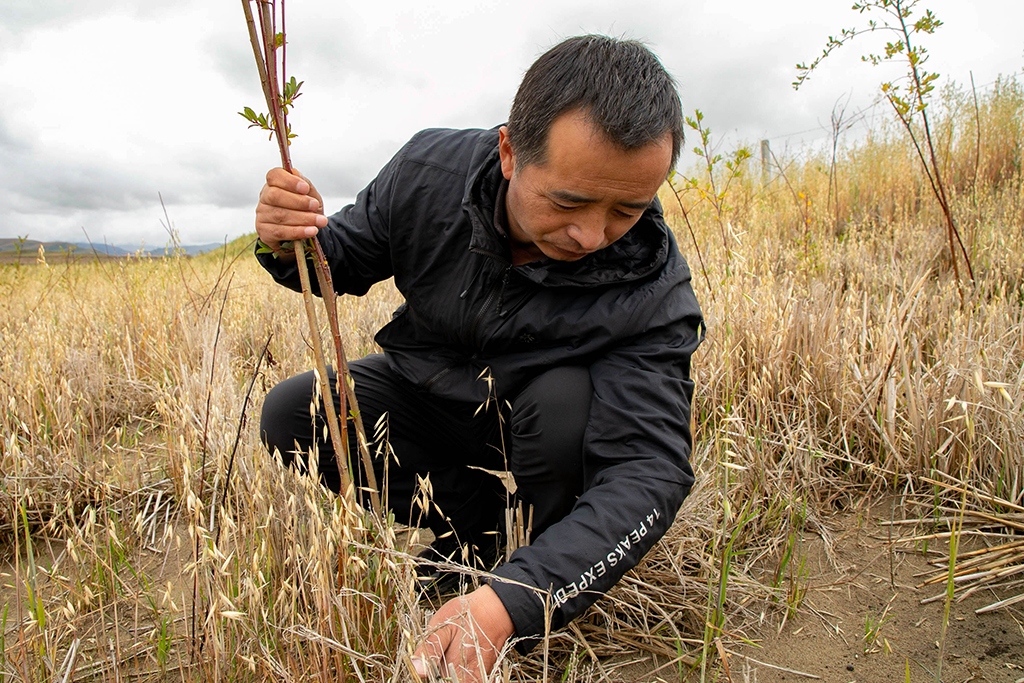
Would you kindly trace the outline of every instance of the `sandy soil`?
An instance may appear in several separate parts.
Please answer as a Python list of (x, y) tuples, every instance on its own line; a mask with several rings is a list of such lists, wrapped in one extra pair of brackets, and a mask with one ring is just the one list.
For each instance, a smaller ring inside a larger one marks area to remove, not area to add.
[[(881, 524), (890, 514), (879, 505), (866, 516), (839, 518), (829, 525), (835, 533), (834, 556), (830, 561), (820, 537), (810, 534), (805, 538), (808, 561), (808, 592), (797, 615), (780, 626), (764, 626), (758, 646), (741, 648), (739, 656), (730, 656), (731, 681), (766, 683), (820, 680), (829, 683), (920, 682), (937, 680), (944, 609), (943, 599), (921, 605), (921, 600), (945, 593), (945, 583), (918, 587), (925, 579), (940, 570), (927, 562), (948, 552), (947, 544), (932, 541), (927, 553), (913, 550), (913, 544), (889, 544), (889, 529)], [(989, 682), (1024, 683), (1024, 604), (979, 615), (974, 611), (1013, 594), (985, 591), (952, 603), (940, 679), (946, 683)], [(893, 528), (893, 538), (912, 533), (909, 529), (899, 531)], [(982, 546), (965, 540), (963, 551)]]
[[(889, 529), (882, 524), (890, 512), (888, 505), (879, 505), (868, 512), (831, 519), (824, 525), (832, 532), (834, 553), (830, 559), (820, 536), (808, 531), (801, 548), (806, 555), (806, 594), (796, 615), (780, 623), (781, 609), (767, 607), (765, 621), (754, 637), (754, 645), (730, 649), (728, 675), (720, 671), (708, 679), (717, 683), (797, 683), (818, 680), (828, 683), (935, 683), (939, 664), (944, 601), (920, 602), (944, 592), (944, 584), (918, 587), (924, 579), (940, 570), (927, 562), (947, 553), (946, 543), (931, 542), (927, 553), (913, 550), (913, 544), (891, 544)], [(943, 683), (1024, 683), (1024, 602), (1003, 610), (977, 615), (975, 610), (1019, 593), (984, 591), (952, 605), (940, 678)], [(638, 651), (635, 657), (603, 662), (605, 681), (678, 681), (675, 666), (662, 667), (666, 660)], [(11, 581), (13, 568), (5, 562), (0, 565), (0, 603), (16, 600)], [(63, 544), (58, 543), (51, 549), (43, 542), (36, 545), (37, 559), (47, 565)], [(910, 527), (893, 527), (892, 538), (911, 535)], [(156, 576), (170, 568), (153, 566), (148, 568)], [(178, 584), (172, 592), (179, 595), (188, 588)], [(964, 552), (981, 544), (965, 541)], [(687, 680), (698, 681), (700, 672), (693, 672)], [(187, 562), (188, 548), (183, 548), (181, 562)], [(593, 671), (590, 680), (601, 680), (601, 674)]]

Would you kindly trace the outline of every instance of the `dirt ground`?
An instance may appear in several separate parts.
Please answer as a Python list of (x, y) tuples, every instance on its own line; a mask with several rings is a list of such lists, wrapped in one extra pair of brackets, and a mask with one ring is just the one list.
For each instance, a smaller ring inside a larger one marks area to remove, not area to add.
[[(728, 677), (721, 672), (708, 679), (717, 683), (797, 683), (818, 680), (828, 683), (935, 683), (944, 607), (942, 598), (921, 605), (921, 600), (943, 594), (944, 584), (916, 587), (941, 569), (927, 562), (946, 555), (946, 543), (931, 541), (927, 553), (909, 543), (891, 543), (889, 528), (883, 524), (891, 512), (886, 504), (867, 512), (826, 521), (835, 549), (830, 559), (820, 536), (808, 531), (800, 549), (806, 556), (806, 594), (796, 615), (780, 623), (778, 611), (767, 610), (764, 624), (752, 639), (753, 645), (730, 649)], [(1019, 587), (1011, 592), (984, 591), (952, 604), (941, 672), (942, 683), (1024, 683), (1024, 603), (980, 615), (975, 610), (1022, 592)], [(604, 664), (605, 680), (667, 683), (678, 680), (675, 666), (664, 667), (666, 660), (637, 651), (638, 656)], [(13, 568), (5, 563), (0, 566), (0, 604), (17, 599), (11, 585)], [(53, 558), (45, 544), (36, 544), (37, 559), (48, 565)], [(912, 535), (912, 527), (892, 527), (892, 540)], [(977, 541), (964, 540), (962, 552), (983, 546)], [(700, 673), (692, 672), (687, 681), (697, 681)]]
[[(935, 682), (939, 667), (939, 646), (944, 618), (944, 599), (921, 604), (922, 600), (944, 594), (945, 582), (918, 588), (927, 578), (942, 570), (927, 562), (947, 555), (947, 543), (932, 541), (926, 553), (912, 543), (890, 544), (889, 528), (882, 524), (890, 515), (887, 505), (859, 518), (851, 516), (829, 522), (834, 535), (834, 555), (830, 561), (820, 537), (809, 533), (805, 539), (808, 590), (798, 614), (781, 625), (765, 626), (756, 647), (748, 645), (729, 658), (732, 682), (767, 683), (820, 680), (828, 683)], [(978, 615), (974, 611), (1020, 592), (1005, 593), (984, 590), (951, 605), (940, 678), (944, 683), (995, 682), (1024, 683), (1024, 604)], [(908, 527), (892, 527), (892, 538), (908, 537), (913, 531)], [(966, 539), (960, 552), (984, 546)]]

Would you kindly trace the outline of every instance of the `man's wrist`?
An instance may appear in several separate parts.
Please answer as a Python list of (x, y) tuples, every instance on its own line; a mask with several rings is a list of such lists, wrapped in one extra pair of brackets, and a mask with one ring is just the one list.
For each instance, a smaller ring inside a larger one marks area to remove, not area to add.
[(515, 635), (515, 626), (507, 610), (495, 591), (489, 585), (485, 585), (476, 590), (485, 608), (478, 613), (474, 609), (474, 616), (478, 621), (484, 632), (495, 638), (494, 646), (499, 649), (503, 646), (506, 641)]

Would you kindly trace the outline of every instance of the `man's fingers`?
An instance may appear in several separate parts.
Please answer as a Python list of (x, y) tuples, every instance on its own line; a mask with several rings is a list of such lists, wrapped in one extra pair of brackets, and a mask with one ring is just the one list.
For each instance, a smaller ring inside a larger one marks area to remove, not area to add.
[[(429, 676), (441, 677), (455, 674), (461, 683), (479, 683), (483, 681), (485, 668), (481, 669), (475, 631), (468, 623), (466, 615), (461, 614), (448, 617), (434, 632), (423, 641), (413, 654), (412, 659), (418, 674), (426, 680), (431, 680)], [(432, 626), (436, 625), (437, 616), (430, 621)]]
[(273, 249), (282, 242), (294, 240), (301, 240), (313, 237), (318, 234), (317, 228), (310, 226), (291, 226), (269, 225), (257, 224), (257, 232), (261, 240)]
[(317, 235), (320, 228), (326, 227), (328, 220), (323, 214), (322, 199), (309, 182), (296, 171), (290, 173), (281, 168), (274, 168), (267, 173), (266, 182), (260, 193), (256, 211), (255, 226), (260, 239), (272, 249), (277, 251), (281, 242), (306, 239)]
[(413, 657), (420, 660), (421, 665), (436, 666), (443, 670), (453, 665), (458, 672), (459, 680), (474, 683), (484, 681), (496, 662), (498, 654), (506, 642), (514, 633), (514, 626), (501, 601), (490, 586), (483, 586), (470, 594), (449, 600), (432, 617), (429, 625), (433, 630), (414, 652)]
[(293, 169), (291, 173), (279, 167), (269, 170), (266, 176), (266, 183), (268, 186), (280, 188), (287, 191), (304, 195), (309, 193), (311, 185), (303, 176)]
[(307, 226), (322, 227), (327, 225), (327, 218), (318, 212), (310, 211), (306, 208), (290, 208), (262, 202), (257, 207), (257, 223), (273, 224), (287, 226)]
[(436, 630), (422, 642), (412, 655), (413, 662), (418, 674), (422, 677), (426, 677), (430, 671), (437, 673), (444, 665), (446, 658), (446, 651), (451, 643), (453, 636), (453, 624), (447, 623)]
[(262, 205), (290, 210), (322, 213), (321, 203), (316, 197), (267, 184), (263, 187), (259, 197), (259, 203)]
[(482, 683), (495, 662), (492, 649), (468, 612), (468, 605), (462, 604), (456, 599), (441, 608), (431, 621), (431, 626), (437, 628), (417, 648), (412, 657), (414, 666), (421, 677), (430, 680), (429, 676), (455, 675), (459, 683)]
[(428, 675), (428, 670), (427, 665), (422, 658), (413, 656), (411, 659), (414, 671), (418, 677), (423, 678)]
[[(306, 194), (315, 199), (322, 205), (322, 197), (321, 196), (311, 182), (301, 174), (298, 170), (293, 168), (292, 173), (300, 178), (300, 182), (296, 186), (297, 193)], [(322, 206), (320, 210), (322, 211)]]
[(274, 250), (281, 241), (306, 239), (317, 235), (320, 227), (324, 227), (328, 221), (323, 215), (306, 212), (299, 212), (260, 207), (257, 211), (256, 230), (261, 240)]
[(310, 181), (306, 178), (295, 168), (290, 173), (281, 168), (273, 168), (266, 174), (266, 187), (276, 188), (291, 193), (310, 197), (322, 204), (322, 198)]

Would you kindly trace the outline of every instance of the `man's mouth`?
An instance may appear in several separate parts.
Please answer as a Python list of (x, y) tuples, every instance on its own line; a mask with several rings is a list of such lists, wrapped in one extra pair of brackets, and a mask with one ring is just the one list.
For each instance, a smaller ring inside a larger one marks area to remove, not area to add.
[(580, 250), (567, 249), (563, 247), (552, 245), (560, 254), (567, 258), (575, 260), (587, 256), (589, 252)]

